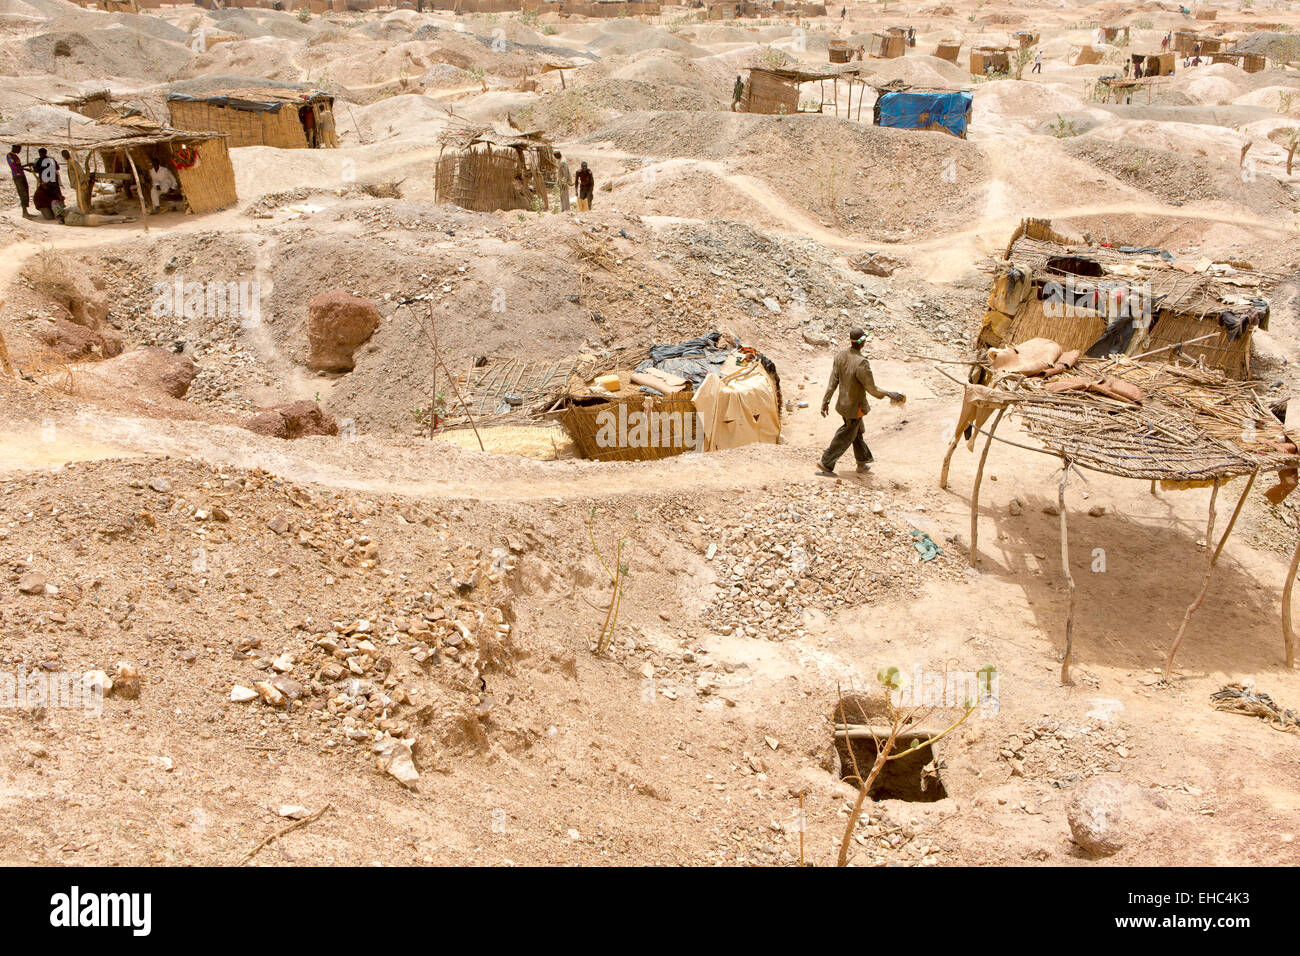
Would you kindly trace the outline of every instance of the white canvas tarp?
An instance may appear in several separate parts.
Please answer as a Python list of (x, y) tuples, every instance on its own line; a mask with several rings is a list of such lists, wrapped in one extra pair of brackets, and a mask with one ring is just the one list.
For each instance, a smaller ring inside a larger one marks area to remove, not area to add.
[(723, 367), (722, 374), (714, 373), (708, 375), (693, 397), (698, 417), (697, 422), (703, 433), (703, 450), (710, 451), (733, 448), (756, 442), (776, 443), (780, 435), (780, 417), (775, 385), (760, 363), (755, 361), (736, 368), (730, 359)]

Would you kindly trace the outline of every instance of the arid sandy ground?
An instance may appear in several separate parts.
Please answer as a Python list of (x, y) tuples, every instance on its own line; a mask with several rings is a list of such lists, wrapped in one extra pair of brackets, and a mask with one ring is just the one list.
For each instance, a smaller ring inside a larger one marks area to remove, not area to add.
[[(1300, 18), (1287, 4), (1222, 6), (1215, 22), (1192, 21), (1171, 4), (848, 4), (845, 19), (701, 22), (685, 7), (648, 21), (384, 11), (307, 18), (270, 11), (164, 7), (141, 17), (84, 11), (60, 0), (0, 0), (0, 129), (62, 129), (69, 117), (53, 100), (101, 87), (157, 116), (168, 89), (220, 89), (266, 81), (320, 84), (338, 96), (340, 150), (234, 149), (239, 204), (222, 212), (84, 229), (20, 218), (8, 182), (0, 188), (0, 330), (17, 374), (0, 374), (0, 671), (15, 674), (137, 671), (139, 696), (109, 695), (98, 716), (56, 706), (0, 708), (0, 863), (233, 864), (293, 816), (331, 809), (257, 853), (254, 864), (796, 864), (832, 865), (856, 790), (840, 779), (831, 718), (839, 692), (872, 691), (880, 668), (998, 672), (999, 709), (974, 715), (941, 745), (942, 800), (875, 802), (853, 840), (854, 864), (1296, 864), (1298, 737), (1211, 707), (1211, 692), (1248, 679), (1284, 707), (1300, 708), (1300, 677), (1282, 664), (1281, 588), (1297, 527), (1295, 503), (1248, 502), (1166, 685), (1158, 670), (1204, 567), (1206, 490), (1151, 494), (1145, 483), (1095, 476), (1070, 486), (1073, 568), (1080, 595), (1073, 688), (1058, 683), (1065, 610), (1051, 459), (1004, 445), (993, 451), (980, 498), (980, 562), (969, 569), (969, 497), (976, 457), (959, 449), (947, 491), (936, 480), (959, 391), (932, 360), (967, 356), (987, 298), (991, 261), (1025, 215), (1106, 240), (1246, 261), (1279, 277), (1269, 331), (1255, 336), (1257, 374), (1297, 385), (1297, 176), (1285, 173), (1288, 131), (1300, 125), (1300, 71), (1279, 63), (1255, 75), (1225, 64), (1180, 69), (1145, 103), (1106, 107), (1087, 90), (1120, 60), (1070, 67), (1066, 57), (1106, 22), (1133, 24), (1132, 49), (1152, 49), (1173, 28), (1288, 37)], [(432, 362), (417, 323), (431, 302), (450, 367), (463, 370), (479, 355), (557, 359), (729, 330), (776, 361), (786, 401), (782, 443), (634, 464), (482, 453), (465, 432), (430, 442), (412, 410), (427, 407)], [(825, 64), (828, 41), (911, 23), (919, 41), (902, 60), (868, 61), (878, 82), (971, 86), (976, 102), (969, 139), (880, 128), (834, 116), (754, 116), (726, 110), (735, 73), (759, 62)], [(547, 128), (571, 162), (589, 161), (598, 185), (592, 213), (473, 213), (433, 201), (439, 130), (455, 120), (496, 121)], [(878, 463), (868, 477), (826, 480), (813, 468), (835, 425), (817, 414), (833, 351), (853, 324), (865, 325), (877, 381), (908, 394), (906, 405), (875, 404), (866, 429)], [(375, 301), (383, 320), (348, 374), (307, 368), (307, 299), (337, 288)], [(1099, 862), (1072, 843), (1065, 810), (1074, 789), (1098, 775), (1133, 785), (1123, 849)], [(1026, 28), (1042, 31), (1043, 74), (981, 82), (929, 54), (942, 39), (994, 43)], [(155, 314), (156, 283), (257, 282), (260, 319)], [(257, 408), (312, 400), (346, 426), (339, 435), (280, 440), (242, 427)], [(176, 346), (198, 371), (182, 399), (103, 354)], [(628, 581), (610, 649), (593, 654), (612, 586), (602, 562), (626, 533)], [(392, 740), (414, 740), (410, 786), (389, 773)], [(850, 264), (867, 251), (897, 259), (892, 276), (865, 275)], [(232, 690), (278, 681), (270, 700), (232, 701)], [(924, 563), (911, 531), (925, 531), (944, 553)], [(584, 244), (607, 253), (608, 270), (576, 255)], [(401, 198), (376, 198), (363, 187), (396, 183)], [(234, 38), (195, 50), (200, 29)]]

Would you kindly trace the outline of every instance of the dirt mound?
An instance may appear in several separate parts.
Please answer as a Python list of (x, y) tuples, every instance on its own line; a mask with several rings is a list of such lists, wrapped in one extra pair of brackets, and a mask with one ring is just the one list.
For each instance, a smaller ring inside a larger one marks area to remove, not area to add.
[(1091, 162), (1128, 185), (1153, 195), (1165, 202), (1181, 204), (1206, 200), (1230, 202), (1266, 214), (1275, 214), (1289, 206), (1291, 200), (1286, 186), (1271, 176), (1261, 175), (1245, 183), (1239, 169), (1232, 167), (1218, 167), (1186, 152), (1142, 146), (1127, 138), (1115, 141), (1087, 135), (1064, 141), (1064, 149), (1071, 155)]
[(553, 134), (567, 137), (586, 134), (624, 113), (635, 111), (714, 111), (723, 103), (724, 97), (716, 92), (712, 95), (681, 86), (666, 86), (627, 79), (606, 78), (544, 98), (522, 109), (519, 121), (530, 128), (543, 128)]
[(58, 29), (36, 35), (20, 42), (10, 41), (0, 48), (0, 74), (54, 73), (68, 79), (101, 80), (107, 77), (123, 77), (140, 76), (146, 64), (150, 72), (166, 76), (178, 74), (190, 64), (195, 54), (184, 45), (184, 34), (176, 40), (162, 39), (120, 23), (105, 24), (98, 23), (91, 29)]
[(1090, 109), (1079, 96), (1046, 84), (1026, 81), (1003, 80), (980, 84), (975, 88), (972, 119), (973, 128), (1004, 132), (1032, 130), (1051, 120), (1058, 114), (1083, 111)]
[(78, 366), (74, 377), (76, 393), (82, 394), (133, 392), (143, 399), (162, 397), (180, 399), (184, 397), (197, 373), (197, 367), (189, 357), (161, 347), (150, 347), (126, 352), (119, 356), (96, 363)]
[(1207, 105), (1225, 105), (1231, 103), (1242, 94), (1241, 87), (1224, 77), (1204, 76), (1190, 80), (1183, 87), (1183, 91), (1197, 103)]
[(871, 71), (871, 81), (882, 85), (900, 79), (910, 86), (944, 88), (955, 88), (970, 87), (971, 77), (968, 71), (955, 64), (930, 55), (921, 55), (895, 58), (882, 61), (869, 60), (866, 64)]
[(1255, 106), (1264, 108), (1276, 113), (1294, 117), (1300, 115), (1300, 88), (1289, 86), (1266, 86), (1241, 95), (1231, 102), (1237, 105)]
[(923, 229), (954, 221), (986, 177), (983, 156), (974, 145), (941, 133), (922, 133), (874, 127), (827, 116), (771, 117), (744, 113), (695, 113), (630, 114), (608, 124), (582, 141), (656, 159), (683, 157), (720, 163), (725, 172), (759, 180), (783, 201), (812, 214), (818, 224), (846, 222), (851, 228), (865, 230)]

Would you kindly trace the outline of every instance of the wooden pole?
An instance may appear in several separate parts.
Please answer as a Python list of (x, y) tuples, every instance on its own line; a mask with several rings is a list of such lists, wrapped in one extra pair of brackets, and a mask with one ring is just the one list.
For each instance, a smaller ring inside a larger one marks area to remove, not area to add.
[(1215, 550), (1210, 564), (1216, 563), (1221, 553), (1241, 511), (1258, 473), (1258, 469), (1250, 474), (1248, 481), (1236, 505), (1222, 537)]
[(143, 224), (143, 229), (147, 233), (149, 228), (148, 223), (149, 212), (145, 204), (143, 189), (136, 165), (130, 153), (129, 148), (124, 148), (124, 153), (130, 166), (135, 183), (137, 187), (138, 197), (141, 209)]
[(1210, 544), (1213, 539), (1215, 516), (1215, 506), (1221, 479), (1215, 478), (1210, 499), (1208, 511), (1206, 539), (1207, 557), (1206, 568), (1202, 586), (1197, 596), (1187, 609), (1183, 621), (1169, 650), (1164, 667), (1163, 677), (1165, 681), (1169, 680), (1173, 659), (1184, 637), (1192, 616), (1201, 605), (1207, 592), (1211, 577), (1216, 552), (1210, 549)]
[(480, 451), (485, 451), (485, 447), (478, 430), (472, 413), (468, 405), (462, 397), (456, 380), (445, 366), (437, 340), (436, 331), (436, 325), (433, 314), (433, 307), (431, 302), (428, 306), (428, 314), (431, 331), (422, 329), (430, 340), (433, 347), (436, 363), (451, 382), (454, 392), (470, 423), (480, 446)]
[(978, 465), (971, 497), (971, 514), (970, 553), (969, 558), (970, 566), (974, 567), (977, 562), (978, 522), (978, 501), (983, 472), (994, 434), (1005, 410), (1000, 407), (990, 426)]
[(961, 439), (962, 430), (959, 423), (954, 427), (954, 432), (949, 442), (943, 461), (939, 478), (939, 489), (946, 490), (948, 486), (948, 481), (951, 459)]
[(1297, 570), (1300, 566), (1300, 539), (1298, 539), (1292, 557), (1282, 595), (1282, 615), (1285, 656), (1287, 668), (1294, 668), (1294, 634), (1291, 609), (1293, 588), (1297, 574)]
[(1058, 487), (1058, 505), (1060, 513), (1060, 541), (1062, 565), (1069, 592), (1069, 603), (1065, 631), (1065, 647), (1062, 661), (1061, 682), (1062, 686), (1072, 686), (1073, 682), (1070, 676), (1070, 667), (1072, 651), (1072, 641), (1077, 594), (1069, 562), (1068, 535), (1065, 490), (1070, 468), (1069, 458), (1062, 457), (1062, 474)]

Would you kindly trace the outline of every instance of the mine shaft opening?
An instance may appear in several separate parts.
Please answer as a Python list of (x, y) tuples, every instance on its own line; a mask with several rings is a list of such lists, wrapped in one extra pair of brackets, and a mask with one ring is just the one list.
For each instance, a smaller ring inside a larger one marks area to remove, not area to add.
[[(873, 782), (868, 796), (877, 801), (890, 799), (911, 802), (935, 802), (947, 798), (948, 794), (940, 774), (941, 760), (937, 751), (943, 743), (926, 743), (936, 734), (927, 727), (904, 728), (897, 735), (890, 756)], [(840, 778), (859, 788), (869, 776), (878, 754), (878, 739), (882, 744), (889, 736), (888, 718), (881, 703), (860, 697), (850, 697), (836, 705), (833, 721), (836, 727), (833, 740), (838, 759)]]

